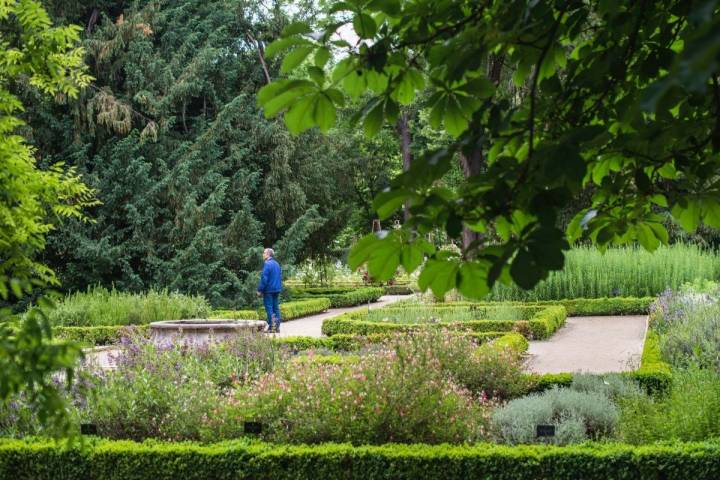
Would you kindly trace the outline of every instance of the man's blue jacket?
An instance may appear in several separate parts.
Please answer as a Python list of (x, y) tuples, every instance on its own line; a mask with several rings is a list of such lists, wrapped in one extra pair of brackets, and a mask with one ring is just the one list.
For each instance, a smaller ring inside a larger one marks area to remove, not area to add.
[(278, 293), (282, 291), (281, 268), (277, 261), (271, 257), (265, 261), (259, 284), (257, 291), (264, 294), (274, 293)]

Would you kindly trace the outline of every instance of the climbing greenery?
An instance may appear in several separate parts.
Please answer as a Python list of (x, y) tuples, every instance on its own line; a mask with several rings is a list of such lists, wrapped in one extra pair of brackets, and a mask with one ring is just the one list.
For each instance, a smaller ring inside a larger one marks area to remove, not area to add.
[[(22, 298), (36, 287), (57, 283), (54, 272), (36, 258), (46, 245), (47, 236), (59, 218), (84, 219), (83, 208), (95, 203), (92, 189), (83, 184), (74, 168), (66, 169), (59, 161), (42, 170), (38, 165), (38, 152), (30, 146), (22, 135), (24, 123), (19, 117), (24, 108), (21, 98), (15, 93), (19, 90), (32, 90), (37, 95), (74, 98), (90, 80), (83, 63), (83, 50), (78, 47), (79, 27), (53, 27), (50, 17), (39, 2), (28, 0), (1, 0), (0, 5), (0, 295), (2, 303)], [(69, 421), (64, 402), (50, 374), (62, 370), (68, 379), (72, 380), (72, 367), (79, 352), (75, 345), (53, 341), (48, 320), (41, 310), (32, 309), (21, 322), (16, 319), (4, 307), (0, 312), (0, 403), (22, 394), (51, 434), (69, 431)], [(48, 306), (47, 300), (40, 299), (43, 305)]]
[[(584, 236), (603, 248), (613, 243), (638, 242), (651, 251), (669, 240), (659, 212), (666, 209), (689, 232), (701, 223), (720, 228), (720, 192), (715, 174), (720, 158), (720, 20), (718, 0), (621, 2), (616, 0), (585, 1), (350, 0), (331, 3), (319, 26), (298, 22), (285, 27), (282, 38), (267, 47), (268, 56), (283, 54), (281, 72), (289, 75), (261, 89), (258, 99), (268, 117), (282, 113), (290, 131), (297, 134), (315, 126), (329, 132), (348, 97), (360, 103), (354, 120), (371, 136), (386, 123), (395, 124), (402, 106), (410, 104), (422, 92), (430, 126), (444, 129), (454, 140), (415, 159), (411, 169), (396, 178), (388, 190), (377, 195), (373, 205), (381, 218), (387, 218), (407, 203), (411, 214), (400, 229), (364, 237), (355, 247), (349, 259), (354, 268), (366, 262), (374, 279), (387, 280), (400, 264), (408, 271), (416, 270), (427, 256), (418, 285), (439, 295), (455, 287), (468, 297), (482, 297), (499, 281), (530, 288), (564, 265), (564, 253), (571, 242)], [(437, 251), (423, 236), (440, 228), (452, 239), (464, 239), (461, 253)], [(458, 188), (450, 189), (436, 181), (449, 171), (457, 156), (472, 168)], [(565, 232), (559, 228), (558, 213), (569, 208), (575, 215)], [(590, 192), (589, 208), (575, 207), (579, 192)]]

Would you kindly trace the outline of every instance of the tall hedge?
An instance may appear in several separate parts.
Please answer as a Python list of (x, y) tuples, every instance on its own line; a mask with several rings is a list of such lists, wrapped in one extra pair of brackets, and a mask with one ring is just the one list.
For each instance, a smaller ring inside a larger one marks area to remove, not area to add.
[(273, 479), (363, 479), (492, 479), (496, 480), (551, 479), (559, 480), (658, 479), (720, 479), (720, 442), (635, 446), (594, 443), (565, 447), (543, 446), (503, 446), (488, 444), (469, 446), (386, 445), (353, 447), (347, 444), (330, 444), (315, 446), (272, 445), (258, 442), (236, 441), (202, 446), (197, 444), (148, 442), (140, 444), (126, 441), (94, 440), (83, 449), (77, 447), (67, 448), (50, 442), (6, 440), (0, 443), (0, 478), (44, 480), (128, 480)]

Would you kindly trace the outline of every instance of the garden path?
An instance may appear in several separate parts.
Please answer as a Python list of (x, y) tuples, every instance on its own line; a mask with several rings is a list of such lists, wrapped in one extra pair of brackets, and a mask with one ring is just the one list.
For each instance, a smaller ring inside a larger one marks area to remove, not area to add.
[(595, 316), (593, 317), (569, 317), (565, 326), (558, 331), (548, 340), (530, 342), (529, 355), (527, 366), (530, 371), (541, 374), (550, 373), (573, 372), (603, 373), (629, 371), (639, 367), (647, 326), (647, 316)]
[(309, 316), (287, 322), (282, 324), (279, 336), (283, 337), (292, 336), (305, 336), (318, 337), (322, 336), (321, 328), (324, 320), (330, 318), (336, 317), (345, 313), (367, 309), (374, 309), (383, 307), (401, 300), (411, 298), (413, 295), (384, 295), (376, 302), (353, 307), (341, 308), (333, 308), (323, 313)]
[[(400, 300), (410, 298), (412, 295), (384, 295), (376, 302), (353, 307), (343, 308), (334, 308), (322, 313), (288, 321), (282, 324), (281, 331), (279, 336), (283, 337), (292, 336), (305, 336), (318, 337), (322, 336), (321, 330), (322, 324), (324, 319), (335, 317), (345, 313), (370, 308), (380, 308), (396, 302)], [(117, 355), (119, 351), (118, 346), (108, 346), (88, 350), (85, 352), (87, 361), (95, 364), (103, 368), (114, 368), (113, 357)]]

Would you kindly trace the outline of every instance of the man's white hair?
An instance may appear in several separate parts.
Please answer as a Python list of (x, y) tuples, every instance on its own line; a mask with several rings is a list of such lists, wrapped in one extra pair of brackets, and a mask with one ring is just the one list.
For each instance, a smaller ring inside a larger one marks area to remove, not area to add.
[(274, 253), (275, 253), (273, 249), (271, 248), (266, 248), (265, 251), (266, 252), (268, 253), (270, 257), (274, 257)]

